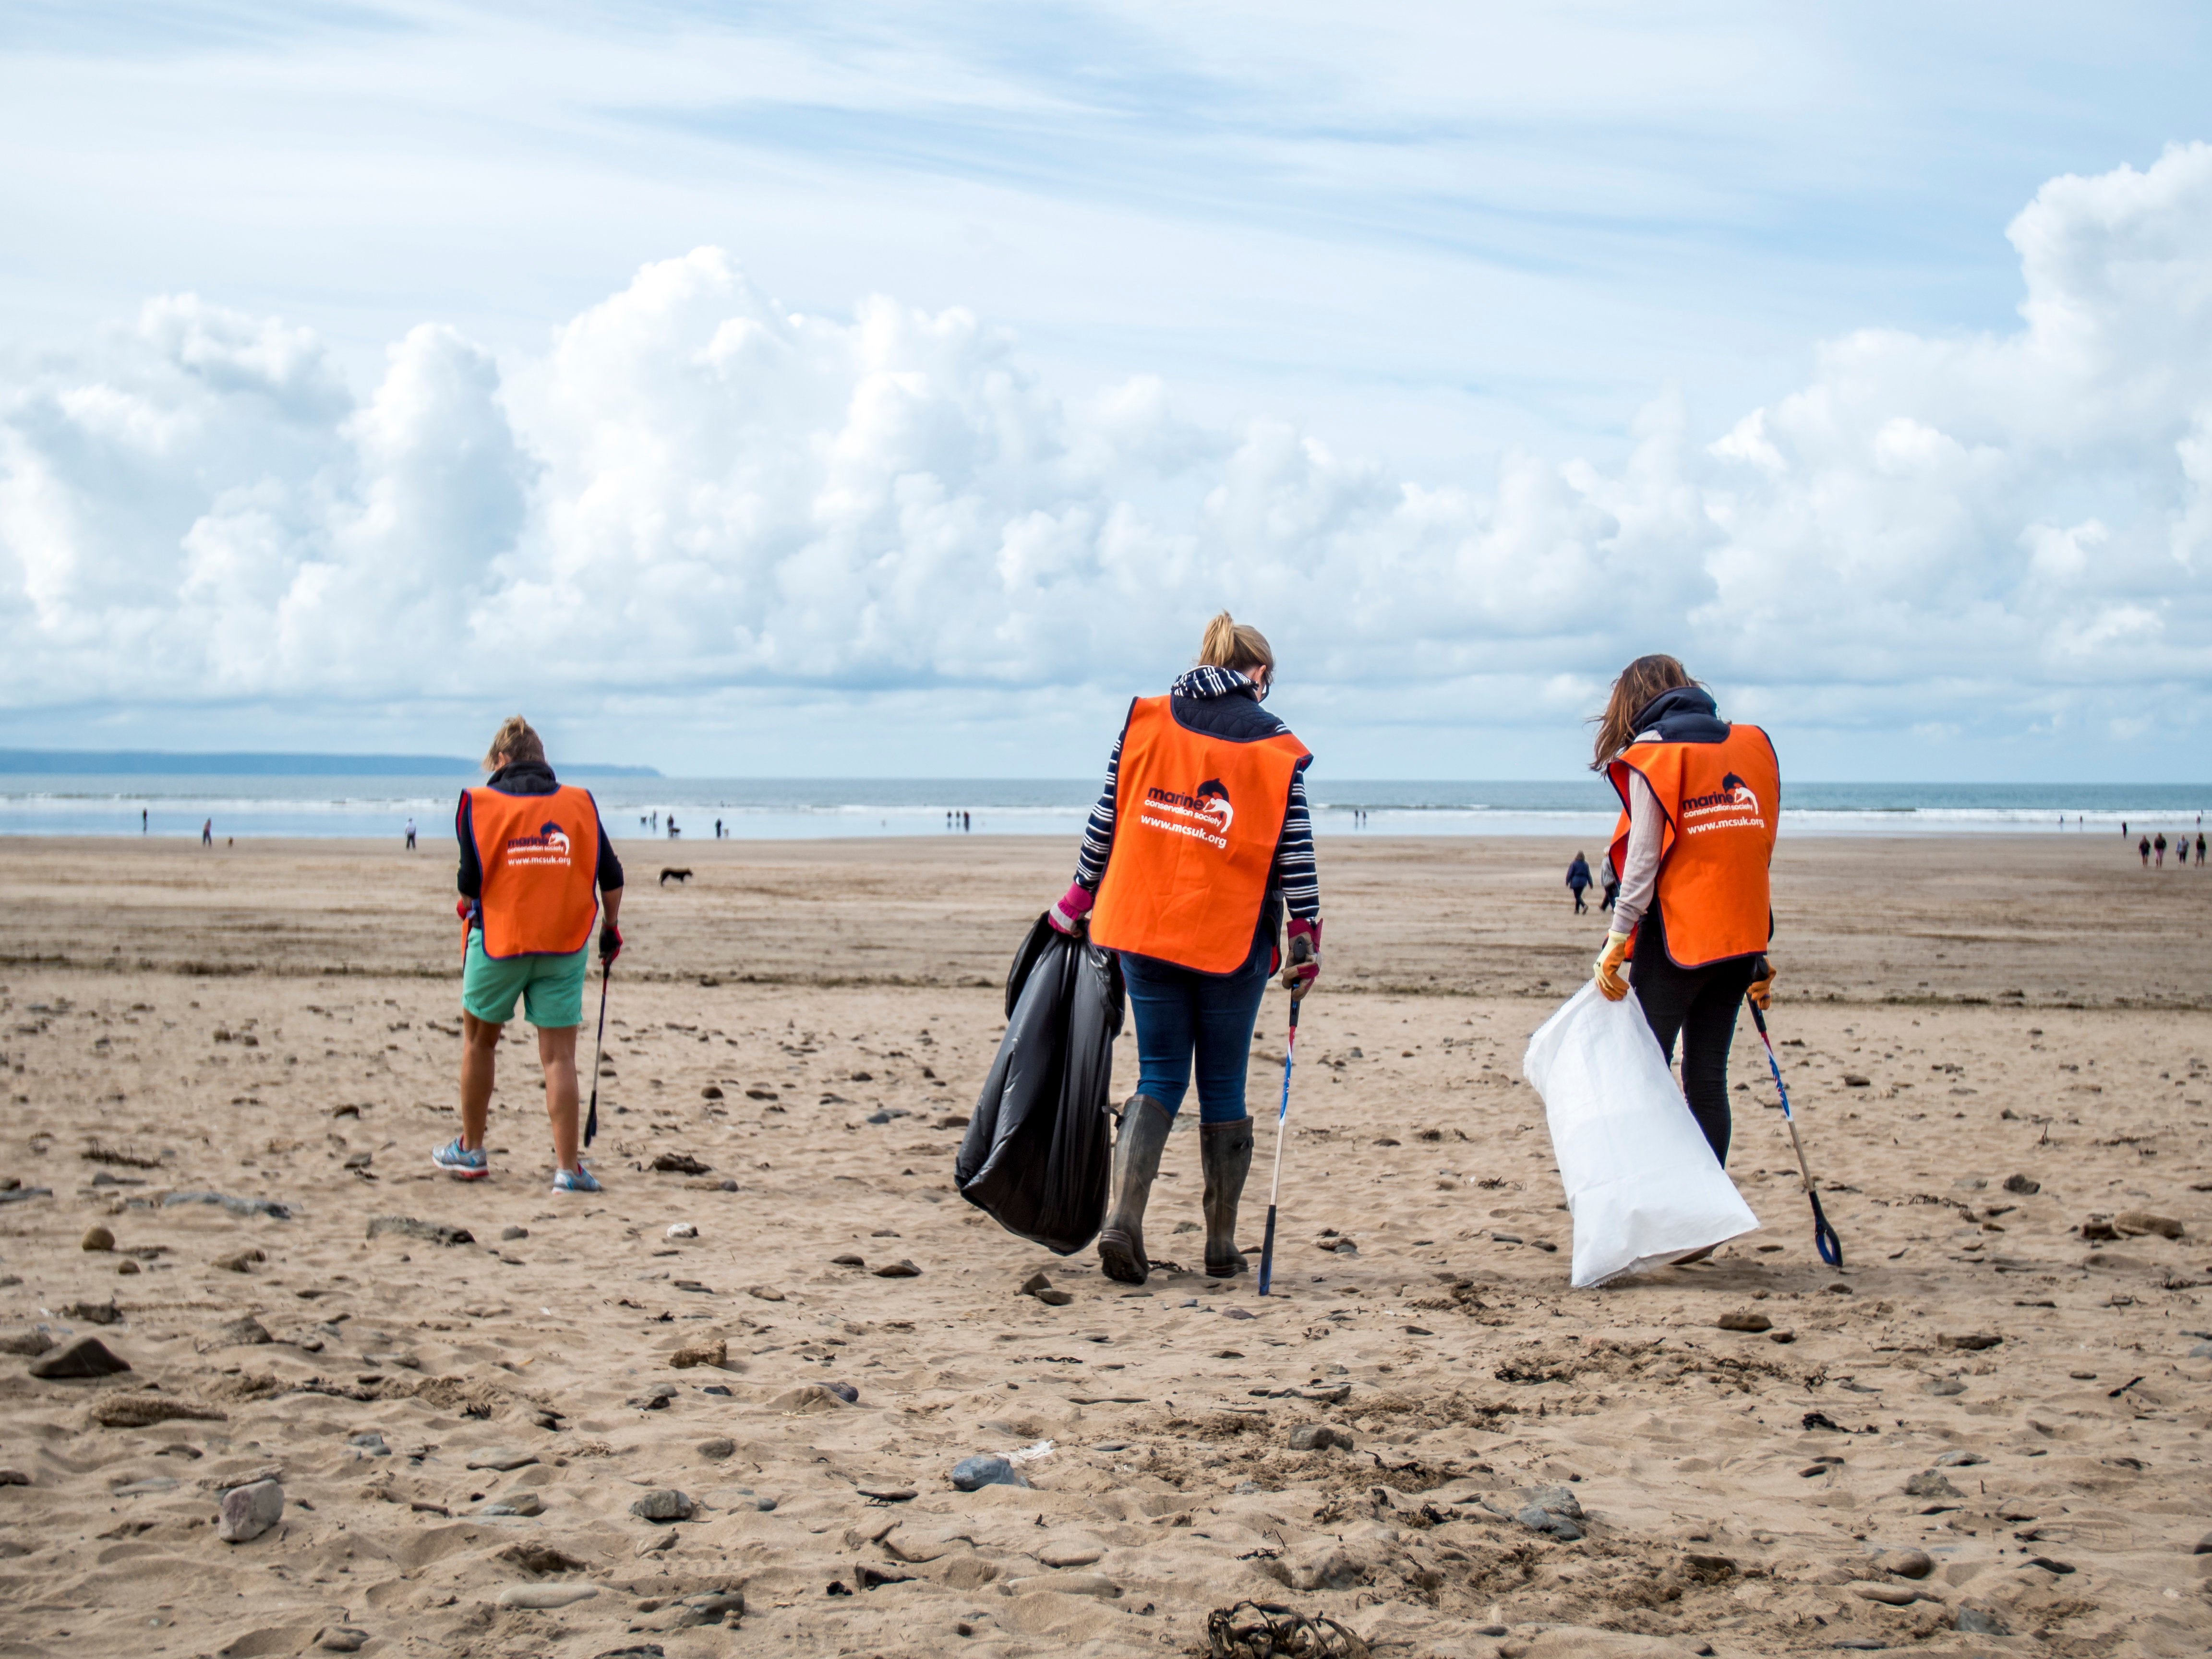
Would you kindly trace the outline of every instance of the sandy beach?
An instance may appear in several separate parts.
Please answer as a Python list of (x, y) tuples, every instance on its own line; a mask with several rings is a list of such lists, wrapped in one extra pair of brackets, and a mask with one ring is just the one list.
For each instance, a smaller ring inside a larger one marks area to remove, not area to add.
[[(1136, 1291), (1006, 1235), (952, 1190), (951, 1159), (1000, 1030), (1006, 961), (1073, 860), (1057, 841), (623, 844), (630, 884), (601, 1074), (600, 1197), (555, 1200), (532, 1041), (511, 1027), (493, 1119), (494, 1179), (457, 1185), (428, 1162), (453, 1127), (459, 986), (447, 846), (15, 841), (0, 845), (0, 1654), (294, 1655), (365, 1655), (1202, 1654), (1209, 1613), (1250, 1599), (1334, 1619), (1388, 1658), (1802, 1653), (1881, 1646), (1934, 1654), (2197, 1655), (2212, 1646), (2212, 874), (2143, 871), (2118, 837), (1784, 841), (1777, 858), (1776, 1036), (1847, 1264), (1820, 1265), (1761, 1053), (1739, 1033), (1734, 1174), (1764, 1226), (1701, 1265), (1577, 1293), (1541, 1107), (1518, 1070), (1525, 1038), (1584, 977), (1605, 920), (1573, 915), (1560, 879), (1571, 847), (1534, 840), (1325, 840), (1326, 969), (1300, 1031), (1275, 1297), (1198, 1273), (1196, 1134), (1175, 1136), (1146, 1230), (1160, 1270)], [(266, 1474), (282, 1486), (282, 1516), (246, 1542), (217, 1536), (222, 1492)], [(33, 1376), (39, 1357), (89, 1333), (131, 1367), (99, 1378)], [(1271, 1115), (1283, 1060), (1279, 993), (1261, 1013), (1250, 1100)], [(1021, 1450), (1025, 1486), (954, 1490), (956, 1461)], [(1256, 1244), (1274, 1130), (1263, 1124), (1243, 1233)], [(1041, 1269), (1066, 1302), (1021, 1293)]]

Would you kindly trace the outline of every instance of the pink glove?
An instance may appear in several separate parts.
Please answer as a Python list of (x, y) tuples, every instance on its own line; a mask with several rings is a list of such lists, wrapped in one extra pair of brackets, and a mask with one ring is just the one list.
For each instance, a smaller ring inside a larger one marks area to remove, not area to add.
[(1301, 1000), (1317, 978), (1320, 968), (1321, 921), (1294, 918), (1288, 923), (1287, 936), (1288, 966), (1283, 971), (1282, 984), (1291, 993), (1294, 1000)]
[(1073, 934), (1078, 925), (1088, 915), (1095, 902), (1095, 896), (1079, 883), (1072, 883), (1066, 891), (1046, 913), (1047, 919), (1054, 929), (1064, 934)]

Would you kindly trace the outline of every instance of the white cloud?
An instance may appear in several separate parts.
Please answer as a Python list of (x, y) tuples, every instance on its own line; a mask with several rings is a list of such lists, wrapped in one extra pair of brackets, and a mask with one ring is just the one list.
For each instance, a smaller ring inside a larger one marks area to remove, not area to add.
[(501, 362), (446, 327), (419, 325), (390, 349), (380, 381), (358, 397), (310, 332), (181, 296), (157, 301), (99, 347), (0, 377), (0, 702), (11, 708), (299, 700), (337, 705), (534, 696), (580, 715), (647, 700), (835, 691), (854, 696), (996, 692), (1010, 713), (1034, 687), (1140, 688), (1182, 661), (1204, 614), (1227, 603), (1273, 635), (1294, 679), (1346, 727), (1402, 720), (1411, 696), (1426, 723), (1553, 726), (1631, 653), (1672, 648), (1763, 717), (1899, 733), (2095, 733), (2212, 676), (2212, 147), (2176, 148), (2148, 169), (2051, 180), (2009, 228), (2026, 281), (2020, 330), (1947, 338), (1872, 330), (1827, 343), (1806, 385), (1702, 442), (1675, 396), (1656, 398), (1616, 467), (1510, 452), (1471, 477), (1414, 482), (1277, 420), (1225, 431), (1178, 414), (1172, 385), (1147, 374), (1079, 399), (1055, 396), (1008, 335), (958, 308), (926, 313), (878, 298), (838, 319), (788, 313), (713, 248), (649, 266), (530, 356)]

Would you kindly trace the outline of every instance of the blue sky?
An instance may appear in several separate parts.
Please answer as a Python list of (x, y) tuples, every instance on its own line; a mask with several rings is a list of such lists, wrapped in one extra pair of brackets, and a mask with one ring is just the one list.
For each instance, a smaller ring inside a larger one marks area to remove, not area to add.
[[(520, 697), (588, 746), (678, 769), (1088, 773), (1121, 699), (1173, 672), (1218, 602), (1270, 629), (1287, 658), (1283, 708), (1343, 775), (1559, 775), (1574, 765), (1583, 712), (1623, 656), (1674, 647), (1821, 776), (2195, 776), (2211, 639), (2199, 312), (2206, 252), (2202, 114), (2208, 55), (2202, 9), (1615, 6), (1127, 6), (16, 5), (0, 13), (0, 621), (20, 646), (0, 687), (16, 742), (452, 749)], [(2093, 359), (2063, 320), (2094, 313)]]

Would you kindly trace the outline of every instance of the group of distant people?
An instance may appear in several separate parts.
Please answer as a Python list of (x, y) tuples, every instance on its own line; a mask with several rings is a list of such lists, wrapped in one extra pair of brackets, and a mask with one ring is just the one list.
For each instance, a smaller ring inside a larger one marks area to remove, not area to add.
[[(1589, 908), (1585, 901), (1586, 892), (1601, 884), (1595, 877), (1583, 853), (1577, 850), (1567, 870), (1566, 884), (1573, 896), (1575, 915), (1586, 914)], [(1609, 913), (1613, 911), (1620, 891), (1620, 879), (1609, 853), (1601, 861), (1602, 890), (1601, 908)]]
[(946, 828), (948, 831), (964, 833), (972, 832), (972, 817), (969, 811), (963, 810), (951, 810), (946, 812)]
[[(2137, 849), (2143, 866), (2162, 868), (2168, 848), (2167, 837), (2161, 830), (2155, 836), (2143, 836), (2138, 838)], [(2185, 832), (2177, 835), (2172, 844), (2178, 867), (2186, 868), (2189, 863), (2191, 843)], [(2196, 862), (2200, 868), (2205, 864), (2207, 846), (2204, 834), (2200, 830), (2195, 839)]]

